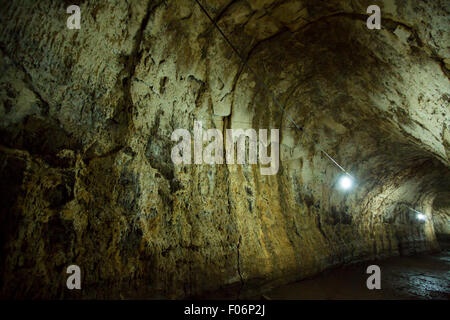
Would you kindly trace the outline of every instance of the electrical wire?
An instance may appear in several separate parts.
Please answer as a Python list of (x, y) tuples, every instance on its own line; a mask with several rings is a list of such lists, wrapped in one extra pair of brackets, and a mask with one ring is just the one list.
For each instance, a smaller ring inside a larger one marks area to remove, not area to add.
[[(253, 75), (259, 84), (270, 96), (275, 105), (277, 106), (282, 110), (294, 127), (309, 137), (310, 137), (295, 121), (281, 104), (271, 90), (267, 86), (264, 82), (254, 70), (248, 63), (248, 62), (239, 51), (228, 38), (222, 30), (204, 7), (199, 0), (194, 0), (200, 8), (202, 12), (206, 15), (213, 25), (232, 49), (242, 62), (248, 69)], [(324, 150), (322, 148), (318, 147), (319, 150), (342, 171), (351, 178), (354, 180), (356, 179)], [(405, 204), (404, 205), (411, 210), (419, 214), (422, 213)], [(247, 123), (242, 121), (236, 121), (234, 122)]]
[[(208, 18), (214, 26), (219, 32), (227, 43), (232, 49), (242, 62), (254, 76), (258, 83), (269, 95), (276, 106), (280, 108), (289, 120), (294, 126), (298, 130), (310, 137), (309, 135), (304, 132), (303, 128), (298, 125), (286, 110), (281, 104), (271, 90), (267, 86), (264, 82), (249, 64), (245, 58), (241, 54), (217, 24), (215, 20), (212, 18), (208, 12), (200, 2), (199, 0), (194, 0), (198, 5), (202, 11)], [(324, 150), (320, 147), (317, 148), (338, 167), (343, 172), (354, 180), (355, 180), (353, 176), (346, 170)]]

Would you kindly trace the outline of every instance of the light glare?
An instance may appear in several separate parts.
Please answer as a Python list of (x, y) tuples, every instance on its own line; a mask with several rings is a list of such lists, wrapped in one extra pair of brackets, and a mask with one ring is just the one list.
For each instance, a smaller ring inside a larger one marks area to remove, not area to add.
[(417, 215), (417, 219), (423, 221), (427, 220), (427, 219), (426, 215), (425, 215), (421, 213), (420, 213), (418, 214)]
[(339, 183), (340, 186), (343, 190), (347, 190), (351, 188), (353, 183), (352, 179), (346, 175), (341, 177)]

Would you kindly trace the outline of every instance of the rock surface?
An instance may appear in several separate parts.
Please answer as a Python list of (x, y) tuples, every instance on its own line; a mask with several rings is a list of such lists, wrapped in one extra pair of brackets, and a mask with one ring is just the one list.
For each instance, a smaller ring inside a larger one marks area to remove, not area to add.
[[(432, 201), (450, 197), (450, 81), (450, 3), (381, 0), (382, 30), (367, 30), (365, 12), (371, 1), (276, 1), (202, 1), (205, 7), (259, 78), (255, 77), (223, 39), (194, 1), (73, 1), (81, 7), (81, 30), (69, 30), (66, 25), (68, 1), (1, 1), (0, 60), (0, 290), (2, 298), (177, 298), (197, 296), (222, 289), (233, 297), (246, 297), (278, 285), (307, 277), (329, 268), (350, 262), (439, 249), (434, 232), (448, 233), (450, 203), (441, 200), (437, 206)], [(174, 165), (170, 157), (172, 132), (180, 127), (193, 131), (194, 121), (203, 121), (203, 128), (250, 128), (261, 129), (280, 128), (280, 169), (276, 175), (262, 176), (258, 165)], [(325, 150), (356, 178), (356, 188), (346, 193), (336, 188), (341, 171), (320, 151)], [(66, 268), (73, 263), (82, 269), (82, 290), (66, 290)], [(258, 81), (263, 81), (286, 110), (281, 110)], [(420, 223), (408, 206), (425, 213), (429, 219)], [(293, 118), (303, 131), (294, 128), (288, 117)]]

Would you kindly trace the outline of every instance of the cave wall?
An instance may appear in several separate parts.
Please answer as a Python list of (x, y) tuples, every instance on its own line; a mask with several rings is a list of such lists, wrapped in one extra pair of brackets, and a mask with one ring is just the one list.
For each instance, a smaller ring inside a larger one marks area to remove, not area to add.
[[(2, 1), (0, 44), (0, 158), (1, 196), (0, 281), (2, 297), (67, 298), (176, 298), (196, 296), (219, 290), (233, 297), (245, 297), (276, 285), (304, 278), (331, 267), (360, 260), (437, 250), (432, 202), (438, 193), (449, 189), (449, 107), (450, 97), (448, 36), (450, 9), (444, 2), (380, 1), (383, 29), (367, 30), (365, 11), (370, 1), (204, 1), (207, 9), (256, 73), (286, 108), (282, 111), (224, 40), (193, 1), (78, 1), (82, 14), (81, 31), (65, 28), (67, 1)], [(172, 132), (180, 127), (193, 131), (194, 121), (202, 121), (204, 128), (231, 128), (280, 129), (280, 168), (276, 175), (261, 176), (259, 165), (174, 165), (170, 157)], [(356, 188), (346, 193), (336, 187), (341, 171), (319, 150), (324, 149), (356, 178)], [(65, 289), (66, 269), (69, 264), (78, 264), (82, 271), (82, 291)], [(426, 222), (418, 222), (408, 205), (428, 215)], [(296, 130), (289, 121), (290, 115), (303, 130)]]
[(442, 192), (438, 193), (434, 199), (432, 208), (433, 212), (433, 223), (436, 236), (439, 241), (443, 242), (443, 247), (447, 247), (450, 242), (450, 197), (448, 192)]

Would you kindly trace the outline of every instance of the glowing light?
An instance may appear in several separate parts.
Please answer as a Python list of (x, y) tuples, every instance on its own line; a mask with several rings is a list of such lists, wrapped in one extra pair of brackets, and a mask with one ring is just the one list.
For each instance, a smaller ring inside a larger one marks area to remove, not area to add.
[(351, 188), (353, 184), (353, 180), (347, 175), (343, 175), (340, 179), (339, 181), (339, 185), (341, 189), (346, 190), (350, 189)]
[(418, 213), (417, 215), (417, 219), (422, 221), (426, 221), (427, 219), (426, 215), (421, 213)]

